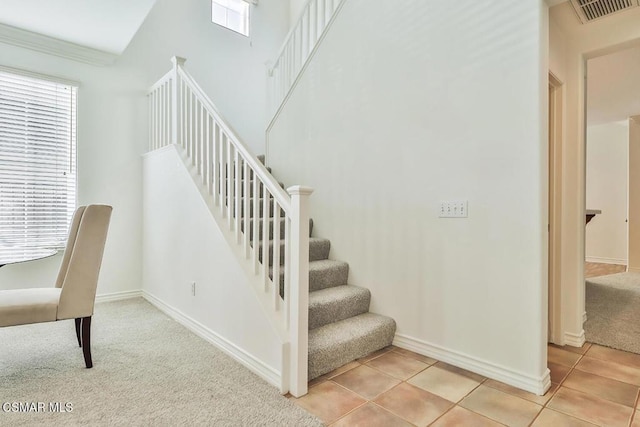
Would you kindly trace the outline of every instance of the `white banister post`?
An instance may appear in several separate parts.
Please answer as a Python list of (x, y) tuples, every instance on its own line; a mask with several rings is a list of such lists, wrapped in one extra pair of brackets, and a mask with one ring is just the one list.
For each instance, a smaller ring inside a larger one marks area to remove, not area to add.
[(181, 122), (179, 119), (180, 113), (180, 96), (181, 96), (179, 84), (180, 81), (178, 72), (178, 68), (184, 66), (186, 59), (178, 56), (174, 56), (170, 59), (173, 64), (172, 86), (172, 91), (171, 95), (172, 99), (171, 106), (171, 127), (172, 131), (171, 140), (172, 144), (178, 144), (178, 137), (181, 135), (180, 130)]
[(290, 271), (291, 277), (290, 288), (290, 340), (290, 392), (295, 398), (307, 394), (308, 372), (308, 316), (309, 294), (309, 197), (313, 191), (312, 187), (294, 186), (287, 189), (291, 197), (291, 230)]

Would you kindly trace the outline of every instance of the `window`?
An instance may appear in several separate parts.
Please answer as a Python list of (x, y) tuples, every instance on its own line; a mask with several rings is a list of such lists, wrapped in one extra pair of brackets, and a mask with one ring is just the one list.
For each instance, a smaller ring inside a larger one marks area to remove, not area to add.
[(27, 260), (54, 253), (56, 249), (65, 247), (69, 226), (76, 204), (76, 85), (51, 80), (47, 78), (0, 68), (0, 264)]
[(249, 36), (249, 4), (243, 0), (212, 0), (212, 22), (244, 35)]

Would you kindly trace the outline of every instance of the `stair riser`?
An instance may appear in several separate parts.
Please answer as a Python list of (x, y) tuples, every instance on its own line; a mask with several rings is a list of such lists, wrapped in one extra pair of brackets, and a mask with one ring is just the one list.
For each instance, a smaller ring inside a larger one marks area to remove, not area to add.
[(340, 266), (325, 270), (319, 271), (310, 271), (309, 276), (309, 288), (310, 292), (328, 288), (347, 284), (348, 274), (348, 265)]
[(366, 291), (356, 295), (352, 295), (348, 298), (342, 299), (318, 306), (310, 306), (309, 311), (309, 330), (314, 329), (325, 325), (331, 323), (342, 320), (368, 312), (370, 305), (370, 292)]
[[(329, 270), (324, 270), (321, 272), (310, 271), (309, 276), (309, 291), (311, 292), (337, 286), (346, 285), (348, 276), (348, 264), (343, 267), (339, 267)], [(280, 271), (280, 287), (281, 291), (280, 294), (283, 295), (284, 283), (284, 271)], [(273, 276), (270, 272), (269, 276), (273, 281)]]
[[(311, 380), (359, 358), (386, 347), (392, 344), (396, 329), (396, 325), (393, 319), (388, 318), (385, 322), (378, 325), (372, 330), (368, 330), (366, 334), (359, 334), (355, 331), (350, 336), (348, 340), (338, 341), (330, 344), (317, 349), (314, 342), (315, 340), (314, 331), (310, 332), (309, 338), (308, 373), (308, 379)], [(316, 331), (321, 331), (319, 327)]]

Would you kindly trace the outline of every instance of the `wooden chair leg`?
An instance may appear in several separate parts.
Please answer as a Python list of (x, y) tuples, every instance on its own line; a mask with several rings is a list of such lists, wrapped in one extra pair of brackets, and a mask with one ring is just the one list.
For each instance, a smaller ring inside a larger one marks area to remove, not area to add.
[(76, 318), (75, 321), (75, 327), (77, 339), (80, 348), (81, 346), (82, 348), (81, 337), (81, 318)]
[(81, 327), (82, 325), (82, 345), (83, 353), (85, 361), (86, 368), (92, 368), (93, 364), (92, 363), (91, 351), (90, 346), (90, 334), (91, 320), (91, 316), (82, 318)]

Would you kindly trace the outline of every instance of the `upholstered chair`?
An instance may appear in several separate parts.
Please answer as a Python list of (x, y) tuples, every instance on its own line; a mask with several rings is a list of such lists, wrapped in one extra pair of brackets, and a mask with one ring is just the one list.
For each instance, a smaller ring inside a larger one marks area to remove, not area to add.
[(78, 344), (82, 347), (86, 368), (93, 367), (90, 345), (91, 318), (93, 314), (97, 283), (112, 210), (112, 206), (100, 205), (81, 206), (76, 210), (71, 223), (68, 240), (55, 286), (47, 288), (16, 289), (0, 291), (0, 327), (47, 322), (69, 319), (75, 319), (75, 327)]

